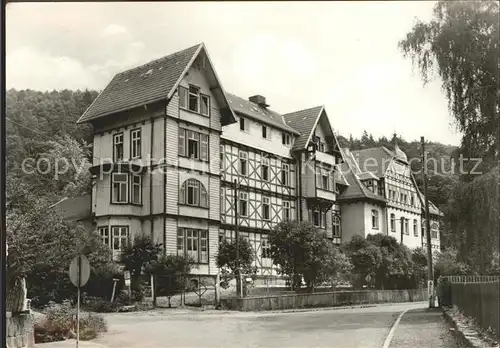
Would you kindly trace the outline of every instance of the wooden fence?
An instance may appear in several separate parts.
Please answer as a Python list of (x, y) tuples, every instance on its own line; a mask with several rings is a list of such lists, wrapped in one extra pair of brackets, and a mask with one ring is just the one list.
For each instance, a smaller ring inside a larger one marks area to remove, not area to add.
[(500, 294), (500, 277), (496, 276), (483, 276), (479, 277), (469, 276), (454, 276), (449, 278), (451, 285), (451, 303), (459, 308), (465, 316), (473, 318), (480, 327), (487, 330), (491, 329), (498, 339), (500, 336), (500, 322), (499, 318)]

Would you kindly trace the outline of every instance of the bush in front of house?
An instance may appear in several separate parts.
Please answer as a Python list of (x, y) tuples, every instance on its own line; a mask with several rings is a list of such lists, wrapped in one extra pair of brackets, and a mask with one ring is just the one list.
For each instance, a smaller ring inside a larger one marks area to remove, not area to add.
[[(44, 310), (45, 317), (35, 324), (35, 343), (43, 343), (59, 341), (76, 338), (76, 310), (68, 300), (60, 304), (50, 303)], [(87, 312), (80, 312), (80, 340), (87, 340), (95, 338), (99, 333), (107, 331), (107, 326), (103, 317), (95, 313)]]

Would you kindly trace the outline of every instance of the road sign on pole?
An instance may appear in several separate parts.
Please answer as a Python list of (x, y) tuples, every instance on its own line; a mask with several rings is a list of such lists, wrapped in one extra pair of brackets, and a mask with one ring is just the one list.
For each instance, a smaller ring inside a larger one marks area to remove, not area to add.
[(74, 258), (71, 263), (69, 269), (69, 276), (72, 283), (74, 285), (77, 287), (77, 305), (76, 326), (77, 324), (76, 333), (76, 348), (78, 348), (79, 340), (79, 322), (80, 300), (80, 287), (85, 285), (87, 283), (90, 276), (90, 265), (87, 257), (83, 255), (79, 255)]

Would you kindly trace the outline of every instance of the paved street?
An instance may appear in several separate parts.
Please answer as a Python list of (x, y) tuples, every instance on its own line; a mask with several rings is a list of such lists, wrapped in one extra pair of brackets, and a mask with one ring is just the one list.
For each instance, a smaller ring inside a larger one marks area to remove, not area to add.
[[(410, 310), (403, 317), (399, 327), (395, 330), (394, 341), (389, 348), (402, 347), (411, 342), (411, 348), (418, 346), (428, 348), (457, 348), (452, 337), (445, 326), (439, 326), (444, 336), (428, 344), (418, 344), (419, 339), (430, 335), (429, 324), (421, 313), (415, 326), (411, 324), (412, 340), (399, 334), (399, 330), (410, 323), (404, 318), (407, 314), (411, 319), (414, 310), (421, 310), (426, 307), (426, 303), (379, 306), (368, 308), (359, 308), (288, 313), (246, 313), (213, 311), (197, 312), (185, 310), (167, 310), (144, 313), (133, 313), (108, 315), (109, 332), (103, 335), (95, 341), (81, 344), (80, 348), (137, 348), (182, 347), (279, 347), (286, 348), (297, 347), (382, 348), (393, 324), (403, 311)], [(41, 348), (62, 348), (75, 346), (66, 342), (56, 345), (40, 345)], [(442, 315), (438, 318), (434, 316), (432, 320), (443, 320)], [(443, 342), (435, 346), (434, 342)]]

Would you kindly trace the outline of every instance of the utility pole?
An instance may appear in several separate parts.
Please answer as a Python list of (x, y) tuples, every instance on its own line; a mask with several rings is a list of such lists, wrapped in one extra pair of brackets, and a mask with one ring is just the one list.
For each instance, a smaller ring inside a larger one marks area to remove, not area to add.
[(237, 180), (235, 178), (234, 183), (234, 205), (235, 219), (234, 217), (235, 225), (236, 250), (236, 268), (237, 272), (236, 279), (236, 288), (238, 296), (240, 296), (242, 283), (241, 285), (240, 265), (239, 250), (239, 232), (238, 209), (238, 191), (239, 185)]
[(428, 281), (429, 307), (430, 308), (434, 308), (435, 304), (434, 298), (433, 279), (432, 248), (431, 242), (430, 227), (430, 222), (429, 205), (427, 191), (427, 175), (425, 145), (425, 141), (423, 135), (421, 138), (422, 160), (422, 170), (424, 193), (425, 205), (426, 237), (427, 247)]
[(404, 228), (405, 218), (403, 217), (400, 218), (401, 230), (401, 237), (400, 244), (403, 245), (404, 232)]

